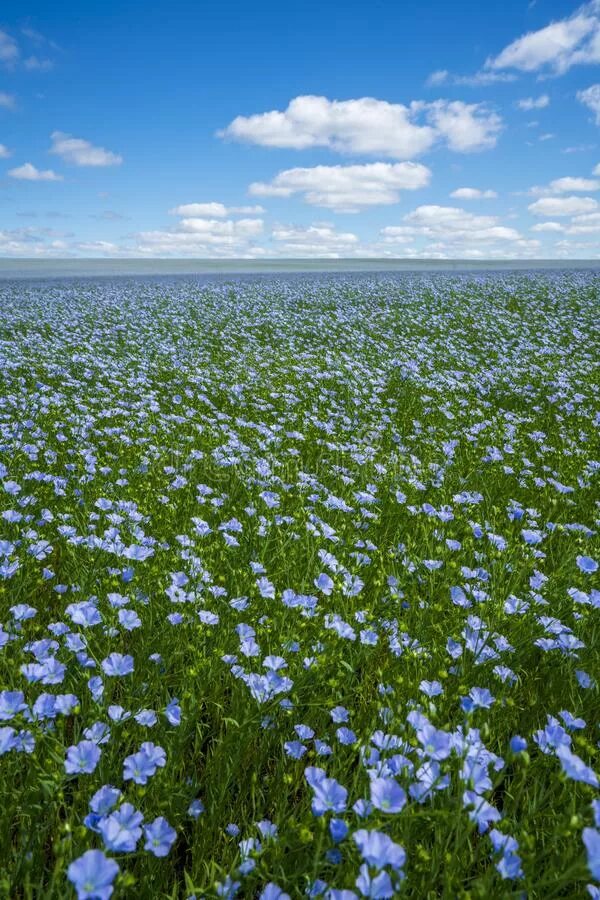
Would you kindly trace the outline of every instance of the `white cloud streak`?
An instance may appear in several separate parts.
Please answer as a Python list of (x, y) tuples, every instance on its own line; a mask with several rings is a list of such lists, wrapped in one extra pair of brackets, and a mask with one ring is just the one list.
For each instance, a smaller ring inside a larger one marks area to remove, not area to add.
[(234, 206), (228, 207), (219, 202), (206, 202), (202, 203), (192, 203), (180, 205), (170, 210), (168, 214), (179, 216), (203, 217), (205, 216), (223, 218), (229, 215), (255, 215), (264, 213), (264, 208), (258, 205), (250, 206)]
[(567, 196), (569, 197), (548, 197), (540, 199), (529, 205), (528, 209), (530, 213), (536, 216), (547, 217), (565, 217), (592, 212), (598, 208), (598, 204), (596, 200), (590, 197)]
[(464, 187), (454, 190), (450, 195), (452, 198), (466, 200), (493, 199), (497, 198), (497, 193), (490, 189), (484, 190), (468, 187)]
[(600, 126), (600, 84), (594, 84), (587, 88), (577, 92), (577, 99), (591, 110), (594, 114), (596, 124)]
[(406, 162), (393, 164), (380, 162), (370, 164), (345, 166), (318, 166), (307, 168), (295, 168), (282, 171), (269, 182), (255, 182), (249, 186), (249, 194), (256, 196), (288, 197), (297, 193), (301, 194), (306, 202), (312, 205), (336, 210), (340, 212), (356, 212), (365, 207), (398, 203), (401, 190), (413, 190), (424, 187), (429, 183), (431, 171), (420, 163)]
[(529, 111), (546, 108), (550, 103), (550, 98), (546, 93), (536, 98), (530, 97), (518, 100), (516, 105), (520, 110)]
[(68, 134), (58, 131), (51, 133), (52, 144), (49, 152), (60, 157), (66, 162), (73, 165), (83, 167), (102, 167), (120, 165), (123, 161), (121, 156), (103, 148), (94, 146), (87, 140), (75, 138)]
[(546, 70), (555, 74), (563, 74), (575, 65), (600, 63), (600, 20), (599, 16), (600, 4), (597, 0), (580, 7), (571, 16), (553, 22), (538, 30), (526, 33), (509, 44), (496, 56), (487, 59), (485, 69), (493, 71), (515, 69), (524, 72), (534, 72)]
[(20, 166), (9, 170), (8, 175), (14, 179), (30, 181), (63, 181), (62, 176), (50, 169), (46, 170), (39, 170), (32, 164), (28, 162)]

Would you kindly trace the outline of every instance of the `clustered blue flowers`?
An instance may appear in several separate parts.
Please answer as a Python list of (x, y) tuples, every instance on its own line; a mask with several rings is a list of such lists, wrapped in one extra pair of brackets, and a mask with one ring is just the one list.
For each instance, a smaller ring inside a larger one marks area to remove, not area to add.
[(204, 286), (192, 280), (14, 282), (1, 285), (0, 368), (0, 799), (13, 825), (0, 840), (9, 893), (19, 895), (19, 877), (45, 890), (52, 869), (58, 895), (98, 900), (116, 896), (256, 897), (279, 900), (302, 895), (337, 900), (459, 893), (467, 877), (479, 896), (524, 896), (537, 886), (539, 856), (554, 894), (600, 896), (599, 665), (598, 439), (598, 278), (594, 274), (263, 278)]

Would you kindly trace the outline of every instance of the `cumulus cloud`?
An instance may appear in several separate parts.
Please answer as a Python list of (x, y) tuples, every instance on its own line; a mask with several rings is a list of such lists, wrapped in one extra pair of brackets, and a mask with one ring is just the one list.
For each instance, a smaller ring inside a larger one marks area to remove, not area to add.
[(275, 242), (277, 254), (288, 257), (316, 257), (335, 258), (359, 255), (364, 251), (357, 236), (350, 232), (338, 232), (332, 224), (322, 223), (308, 226), (286, 225), (279, 225), (274, 228), (271, 234), (271, 239)]
[(402, 225), (385, 227), (382, 232), (383, 240), (388, 243), (402, 242), (409, 238), (429, 241), (420, 255), (444, 258), (531, 258), (540, 252), (540, 240), (525, 237), (515, 228), (504, 225), (497, 216), (477, 215), (459, 207), (424, 205), (417, 208), (403, 217)]
[(262, 218), (248, 217), (233, 219), (225, 217), (227, 213), (243, 207), (227, 207), (223, 204), (222, 203), (186, 204), (170, 210), (171, 214), (181, 216), (180, 221), (172, 228), (164, 230), (144, 231), (133, 236), (134, 245), (126, 252), (152, 256), (243, 257), (262, 255), (265, 251), (255, 241), (263, 234), (264, 224)]
[(401, 225), (386, 226), (381, 232), (383, 244), (393, 246), (420, 239), (428, 242), (423, 249), (410, 248), (407, 255), (437, 258), (495, 258), (530, 257), (539, 252), (540, 241), (524, 238), (515, 228), (504, 226), (496, 216), (479, 216), (461, 208), (435, 205), (423, 205), (404, 216)]
[(9, 157), (11, 154), (9, 150), (4, 144), (0, 144), (0, 159), (4, 159)]
[(407, 106), (370, 98), (339, 101), (320, 96), (299, 96), (292, 100), (284, 111), (275, 110), (245, 117), (238, 115), (218, 136), (271, 147), (299, 149), (327, 147), (337, 152), (367, 155), (381, 155), (396, 159), (406, 159), (425, 153), (437, 142), (445, 142), (453, 150), (460, 152), (478, 151), (494, 146), (502, 124), (499, 116), (480, 103), (468, 104), (461, 101), (438, 100), (430, 103), (416, 101)]
[(71, 237), (49, 228), (40, 228), (29, 227), (23, 228), (0, 230), (0, 256), (18, 256), (33, 257), (68, 256), (72, 255), (69, 243), (64, 237)]
[(32, 181), (62, 181), (62, 176), (49, 169), (47, 170), (39, 170), (32, 164), (28, 162), (20, 166), (7, 171), (9, 176), (16, 179)]
[(577, 99), (594, 113), (596, 124), (600, 125), (600, 84), (595, 84), (585, 89), (577, 92)]
[(598, 246), (597, 242), (577, 242), (564, 240), (556, 242), (553, 249), (555, 253), (562, 257), (567, 259), (580, 258), (598, 258)]
[(486, 69), (494, 71), (505, 69), (515, 69), (525, 72), (534, 72), (546, 69), (556, 74), (562, 74), (575, 65), (600, 62), (600, 32), (599, 3), (594, 0), (575, 11), (571, 16), (553, 22), (541, 29), (526, 33), (509, 44), (496, 56), (486, 60)]
[(545, 108), (550, 104), (550, 98), (546, 93), (536, 98), (530, 97), (518, 100), (516, 106), (523, 111), (528, 111)]
[(532, 227), (531, 231), (540, 232), (548, 232), (561, 233), (567, 235), (576, 235), (595, 234), (600, 233), (600, 212), (588, 212), (573, 216), (568, 223), (565, 224), (551, 221), (540, 223)]
[(192, 203), (180, 205), (170, 210), (168, 214), (179, 216), (206, 217), (204, 216), (224, 218), (228, 215), (255, 215), (264, 213), (264, 208), (258, 205), (250, 206), (234, 206), (228, 207), (219, 202), (207, 202), (203, 203)]
[(466, 200), (489, 199), (494, 199), (498, 196), (496, 192), (490, 189), (483, 190), (467, 187), (463, 187), (455, 190), (450, 194), (451, 198)]
[(600, 213), (596, 212), (590, 212), (574, 216), (568, 226), (564, 229), (567, 234), (578, 234), (595, 233), (600, 232)]
[(550, 196), (565, 193), (596, 191), (600, 189), (600, 182), (596, 180), (587, 178), (566, 176), (552, 181), (546, 186), (535, 186), (530, 189), (529, 193), (534, 196)]
[(223, 239), (252, 237), (261, 234), (263, 229), (263, 219), (220, 220), (199, 218), (183, 218), (179, 225), (179, 231), (196, 235), (201, 235), (204, 240), (210, 243), (220, 243)]
[(548, 217), (555, 217), (572, 216), (592, 212), (597, 209), (598, 205), (597, 201), (591, 197), (587, 197), (567, 196), (569, 197), (547, 197), (538, 200), (528, 206), (528, 210), (535, 216)]
[(540, 233), (547, 232), (549, 233), (554, 232), (560, 232), (564, 231), (564, 226), (558, 222), (550, 221), (540, 223), (535, 224), (537, 225), (532, 226), (531, 231)]
[(56, 130), (51, 135), (52, 144), (49, 152), (59, 156), (67, 163), (82, 167), (102, 167), (116, 165), (120, 165), (123, 161), (121, 156), (103, 148), (94, 146), (90, 142)]
[(461, 208), (435, 205), (423, 205), (404, 216), (403, 220), (406, 224), (402, 226), (389, 226), (381, 232), (386, 239), (416, 235), (428, 238), (439, 238), (446, 242), (471, 242), (516, 241), (522, 238), (517, 230), (500, 224), (497, 217), (477, 215)]
[(318, 166), (307, 168), (295, 168), (282, 171), (269, 183), (257, 182), (250, 185), (249, 193), (256, 196), (288, 197), (296, 193), (302, 194), (305, 201), (312, 205), (333, 209), (342, 212), (356, 212), (365, 207), (398, 203), (401, 190), (414, 190), (425, 186), (429, 183), (431, 171), (420, 163), (406, 162), (393, 164), (379, 162), (365, 165), (333, 166)]
[(446, 141), (450, 149), (459, 152), (467, 152), (489, 149), (495, 146), (497, 139), (497, 135), (501, 128), (501, 121), (499, 116), (492, 112), (481, 113), (481, 108), (479, 104), (467, 104), (460, 101), (437, 100), (427, 105), (427, 113), (436, 130)]

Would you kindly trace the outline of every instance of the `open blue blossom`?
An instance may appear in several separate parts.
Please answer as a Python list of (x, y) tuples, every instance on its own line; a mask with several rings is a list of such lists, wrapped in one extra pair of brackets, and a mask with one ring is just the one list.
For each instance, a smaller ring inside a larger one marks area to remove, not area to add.
[(345, 811), (347, 800), (347, 790), (334, 779), (326, 777), (324, 770), (316, 767), (307, 767), (305, 771), (305, 776), (308, 783), (313, 790), (312, 809), (314, 815), (319, 816), (327, 812), (341, 813)]
[(592, 876), (595, 880), (600, 881), (600, 829), (587, 827), (583, 829), (582, 837), (587, 853), (587, 864)]
[(382, 778), (378, 777), (371, 780), (370, 785), (370, 796), (372, 804), (375, 808), (387, 813), (394, 814), (401, 812), (406, 803), (406, 793), (393, 778)]
[(67, 751), (64, 767), (67, 774), (91, 774), (95, 770), (101, 755), (101, 750), (95, 741), (85, 740), (77, 744), (70, 747)]
[(580, 570), (586, 574), (591, 574), (595, 573), (598, 569), (598, 562), (592, 558), (588, 556), (582, 555), (578, 555), (576, 559), (577, 565)]
[(0, 721), (10, 720), (28, 707), (24, 700), (24, 694), (20, 691), (0, 691)]
[(106, 857), (100, 850), (89, 850), (69, 865), (67, 874), (69, 879), (76, 889), (78, 900), (108, 900), (113, 891), (113, 883), (119, 871), (119, 867), (115, 861)]
[(585, 764), (581, 758), (571, 751), (571, 750), (566, 744), (562, 744), (557, 748), (556, 753), (561, 763), (562, 768), (564, 772), (570, 779), (588, 784), (594, 787), (599, 787), (599, 782), (598, 777), (592, 769)]
[(135, 851), (139, 839), (142, 833), (141, 824), (143, 820), (143, 816), (131, 803), (125, 802), (115, 811), (101, 819), (97, 829), (101, 835), (107, 851), (127, 853)]
[(144, 835), (146, 840), (144, 848), (158, 858), (167, 856), (176, 838), (176, 831), (172, 828), (164, 817), (158, 817), (151, 823), (144, 826)]
[(384, 900), (384, 898), (393, 898), (396, 894), (390, 877), (388, 873), (384, 871), (380, 872), (375, 876), (371, 876), (367, 867), (364, 863), (360, 868), (360, 872), (356, 881), (356, 885), (360, 892), (361, 896), (369, 898), (372, 900)]
[(381, 831), (360, 829), (353, 834), (353, 839), (366, 863), (379, 869), (389, 866), (397, 871), (402, 869), (406, 860), (406, 854), (403, 848)]
[(290, 757), (294, 759), (299, 759), (305, 754), (307, 750), (306, 746), (297, 740), (293, 741), (288, 741), (284, 743), (284, 747), (286, 754)]
[(130, 755), (124, 760), (123, 775), (123, 780), (133, 780), (136, 784), (143, 785), (147, 784), (148, 780), (156, 773), (157, 769), (166, 765), (166, 756), (164, 750), (160, 747), (156, 746), (150, 742), (144, 742), (137, 753)]
[(286, 893), (274, 882), (268, 883), (260, 894), (260, 900), (290, 900), (290, 895)]
[(102, 661), (102, 667), (106, 675), (111, 677), (124, 676), (131, 674), (134, 670), (134, 661), (132, 655), (124, 655), (120, 653), (114, 652)]

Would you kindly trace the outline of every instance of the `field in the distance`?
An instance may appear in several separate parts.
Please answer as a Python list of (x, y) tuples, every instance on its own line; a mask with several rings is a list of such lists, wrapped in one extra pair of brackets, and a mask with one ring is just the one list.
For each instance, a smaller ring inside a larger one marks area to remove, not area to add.
[(271, 277), (200, 285), (191, 279), (4, 282), (0, 292), (0, 894), (12, 898), (265, 897), (547, 898), (600, 896), (600, 597), (598, 573), (599, 479), (599, 276), (572, 272), (539, 274)]

